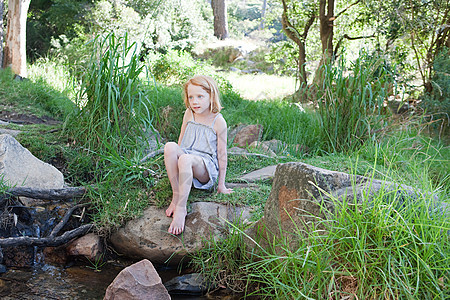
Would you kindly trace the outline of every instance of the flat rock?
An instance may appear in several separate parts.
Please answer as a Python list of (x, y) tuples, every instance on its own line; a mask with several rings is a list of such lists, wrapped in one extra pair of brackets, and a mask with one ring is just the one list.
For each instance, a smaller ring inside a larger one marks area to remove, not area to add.
[(239, 178), (248, 182), (252, 182), (264, 180), (272, 179), (275, 173), (276, 168), (277, 166), (276, 165), (272, 165), (272, 166), (265, 167), (246, 174)]
[(0, 137), (0, 176), (7, 184), (11, 186), (47, 189), (54, 189), (63, 188), (64, 184), (63, 174), (53, 166), (42, 161), (37, 158), (28, 150), (21, 145), (15, 138), (8, 134), (2, 134)]
[(250, 152), (246, 149), (238, 147), (231, 147), (233, 148), (229, 148), (227, 152), (229, 153), (227, 154), (245, 154)]

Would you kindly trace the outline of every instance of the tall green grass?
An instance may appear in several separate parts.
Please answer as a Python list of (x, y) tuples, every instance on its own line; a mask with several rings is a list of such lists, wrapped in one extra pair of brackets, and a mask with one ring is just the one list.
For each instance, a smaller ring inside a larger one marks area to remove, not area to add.
[(354, 151), (368, 139), (375, 139), (387, 124), (386, 116), (389, 112), (383, 104), (388, 95), (388, 89), (393, 80), (382, 59), (371, 57), (362, 51), (359, 56), (349, 69), (346, 68), (346, 60), (342, 57), (336, 66), (325, 65), (323, 86), (318, 87), (318, 111), (320, 118), (320, 125), (322, 129), (321, 138), (324, 142), (324, 150), (329, 152)]
[(105, 153), (98, 154), (100, 159), (97, 165), (104, 170), (97, 172), (95, 180), (96, 188), (90, 188), (90, 197), (95, 208), (92, 218), (96, 225), (98, 231), (106, 235), (123, 225), (126, 221), (140, 216), (142, 212), (150, 203), (150, 194), (155, 179), (149, 171), (150, 167), (146, 167), (139, 163), (141, 156), (138, 151), (133, 155), (124, 156), (111, 146)]
[(368, 141), (359, 149), (350, 156), (354, 157), (358, 157), (362, 160), (372, 163), (377, 162), (377, 166), (380, 172), (377, 177), (389, 180), (401, 181), (406, 184), (415, 186), (425, 190), (437, 189), (446, 193), (450, 192), (450, 175), (448, 171), (450, 170), (450, 148), (434, 139), (423, 134), (411, 125), (410, 128), (396, 131), (389, 134), (379, 141)]
[(302, 239), (298, 248), (292, 250), (286, 240), (273, 242), (272, 249), (284, 249), (280, 252), (264, 251), (252, 265), (253, 269), (249, 276), (251, 281), (259, 282), (263, 287), (256, 294), (280, 299), (285, 297), (318, 299), (329, 297), (340, 298), (352, 296), (362, 299), (445, 299), (449, 296), (450, 244), (448, 233), (450, 226), (448, 217), (443, 216), (441, 211), (431, 212), (430, 199), (422, 198), (418, 200), (397, 198), (386, 190), (371, 201), (356, 202), (350, 195), (345, 202), (333, 198), (336, 209), (331, 219), (319, 221), (325, 230), (315, 230)]
[(54, 55), (49, 55), (49, 56), (37, 59), (32, 65), (28, 66), (28, 73), (31, 80), (37, 83), (44, 83), (50, 86), (55, 90), (63, 94), (69, 98), (74, 99), (78, 88), (76, 81), (71, 73), (71, 67), (64, 62), (64, 58)]
[(139, 78), (144, 69), (144, 65), (139, 58), (139, 50), (135, 43), (129, 44), (127, 36), (117, 37), (112, 33), (104, 37), (99, 36), (93, 41), (94, 47), (89, 66), (82, 77), (80, 91), (77, 98), (77, 104), (80, 109), (68, 119), (67, 129), (79, 143), (85, 145), (92, 150), (99, 149), (105, 149), (106, 145), (113, 146), (121, 151), (126, 151), (136, 148), (139, 144), (139, 140), (144, 140), (146, 132), (151, 131), (153, 121), (157, 116), (155, 109), (145, 96), (144, 87)]
[[(367, 196), (361, 202), (350, 194), (343, 200), (330, 197), (336, 209), (328, 212), (328, 219), (319, 219), (309, 232), (281, 232), (282, 238), (262, 242), (247, 234), (237, 226), (233, 226), (234, 230), (228, 239), (221, 242), (208, 242), (206, 247), (213, 255), (209, 260), (201, 253), (195, 256), (193, 263), (210, 278), (221, 279), (213, 274), (240, 274), (238, 285), (245, 285), (246, 296), (256, 296), (269, 299), (342, 299), (346, 298), (363, 299), (447, 299), (450, 295), (450, 224), (448, 207), (446, 213), (433, 197), (434, 191), (429, 190), (417, 198), (409, 198), (383, 189), (369, 200)], [(293, 247), (288, 237), (297, 236), (297, 246)], [(242, 251), (233, 262), (228, 254)]]

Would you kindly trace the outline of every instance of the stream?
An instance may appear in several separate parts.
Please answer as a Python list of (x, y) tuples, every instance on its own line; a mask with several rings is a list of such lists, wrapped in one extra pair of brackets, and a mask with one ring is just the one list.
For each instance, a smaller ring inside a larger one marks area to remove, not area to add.
[[(7, 300), (62, 299), (103, 299), (107, 288), (122, 269), (136, 262), (121, 257), (109, 260), (100, 266), (85, 259), (71, 258), (62, 262), (53, 261), (48, 255), (53, 255), (37, 247), (21, 247), (12, 247), (2, 249), (2, 268), (5, 264), (10, 266), (0, 274), (0, 299)], [(0, 237), (19, 236), (31, 236), (35, 237), (48, 236), (49, 232), (55, 227), (56, 222), (67, 210), (70, 205), (66, 203), (54, 202), (41, 202), (37, 205), (16, 205), (2, 208), (0, 212)], [(163, 283), (181, 275), (176, 268), (154, 265)], [(207, 297), (198, 296), (194, 297), (175, 295), (171, 295), (172, 299), (223, 299), (223, 297)], [(27, 267), (16, 267), (23, 265)]]
[[(0, 275), (0, 299), (5, 300), (20, 300), (53, 299), (103, 299), (106, 290), (109, 285), (121, 270), (127, 266), (117, 263), (109, 263), (101, 267), (101, 271), (96, 271), (89, 266), (78, 263), (69, 267), (58, 266), (47, 264), (38, 264), (30, 268), (11, 268), (5, 273)], [(176, 269), (159, 268), (155, 266), (163, 282), (163, 283), (179, 275)], [(198, 300), (203, 299), (224, 299), (221, 297), (214, 297), (171, 295), (172, 299)]]

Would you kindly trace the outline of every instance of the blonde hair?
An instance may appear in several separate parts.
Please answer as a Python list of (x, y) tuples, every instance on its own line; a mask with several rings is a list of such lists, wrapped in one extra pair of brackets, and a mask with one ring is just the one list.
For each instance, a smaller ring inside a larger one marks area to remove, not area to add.
[(219, 93), (218, 89), (217, 84), (214, 79), (208, 76), (202, 75), (196, 75), (190, 79), (183, 85), (184, 94), (183, 98), (186, 108), (192, 109), (190, 108), (187, 89), (190, 84), (200, 87), (208, 93), (210, 97), (210, 111), (213, 113), (219, 113), (222, 108), (220, 101)]

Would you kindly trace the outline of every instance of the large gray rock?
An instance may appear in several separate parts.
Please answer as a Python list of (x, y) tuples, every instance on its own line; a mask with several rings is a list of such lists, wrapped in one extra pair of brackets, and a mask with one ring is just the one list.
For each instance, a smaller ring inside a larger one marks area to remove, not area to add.
[(191, 205), (191, 212), (187, 215), (185, 227), (183, 234), (176, 236), (169, 234), (167, 231), (173, 218), (165, 216), (165, 209), (159, 209), (152, 206), (146, 209), (142, 217), (129, 222), (112, 235), (110, 240), (116, 251), (129, 257), (140, 258), (146, 258), (153, 262), (160, 263), (178, 264), (185, 255), (200, 249), (204, 240), (212, 237), (218, 239), (222, 238), (228, 229), (228, 225), (226, 221), (233, 222), (240, 218), (242, 221), (250, 217), (249, 209), (229, 206), (221, 204), (209, 202), (196, 202)]
[(159, 276), (151, 262), (147, 260), (143, 260), (122, 270), (108, 287), (103, 300), (160, 300), (171, 299)]
[[(15, 137), (23, 131), (17, 130), (2, 128), (0, 128), (0, 135), (7, 134), (11, 135), (11, 136)], [(0, 124), (1, 126), (1, 122)]]
[(4, 134), (0, 136), (0, 179), (3, 179), (7, 184), (11, 186), (47, 189), (52, 189), (63, 188), (64, 184), (63, 174), (61, 172), (51, 165), (43, 162), (35, 157), (30, 151), (25, 148), (14, 138), (10, 135)]
[[(333, 212), (335, 202), (329, 200), (332, 198), (339, 201), (344, 201), (348, 199), (359, 201), (364, 197), (369, 199), (382, 189), (386, 195), (395, 194), (401, 206), (404, 199), (416, 199), (421, 196), (422, 192), (409, 186), (396, 184), (391, 182), (371, 179), (366, 177), (327, 170), (298, 162), (293, 162), (278, 165), (275, 172), (272, 189), (265, 206), (263, 223), (267, 229), (265, 233), (280, 235), (280, 231), (294, 233), (297, 229), (309, 231), (309, 225), (321, 218), (327, 218), (327, 212)], [(429, 207), (435, 211), (448, 213), (446, 206), (439, 203), (437, 198), (433, 197), (435, 203)]]

